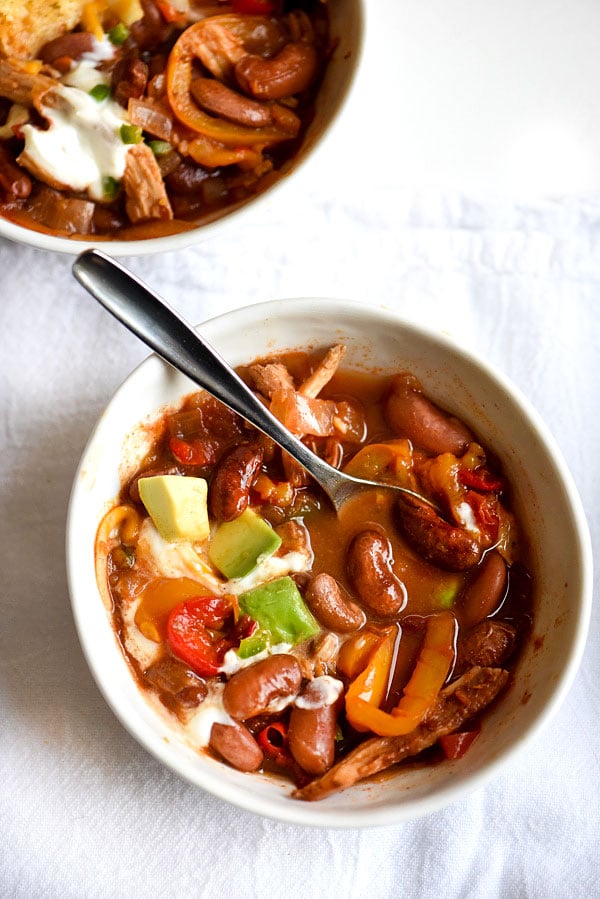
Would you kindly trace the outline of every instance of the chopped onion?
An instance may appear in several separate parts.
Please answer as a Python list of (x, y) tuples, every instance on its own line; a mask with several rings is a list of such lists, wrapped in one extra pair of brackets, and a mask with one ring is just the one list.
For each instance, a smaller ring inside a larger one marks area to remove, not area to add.
[(314, 399), (301, 395), (292, 389), (285, 388), (274, 392), (271, 403), (271, 411), (291, 432), (299, 435), (330, 436), (335, 433), (334, 418), (336, 414), (336, 407), (334, 402), (329, 400)]
[(172, 120), (168, 114), (160, 109), (156, 105), (151, 104), (146, 101), (130, 98), (128, 105), (128, 115), (130, 122), (134, 125), (141, 126), (143, 130), (156, 137), (163, 140), (169, 140), (172, 132)]

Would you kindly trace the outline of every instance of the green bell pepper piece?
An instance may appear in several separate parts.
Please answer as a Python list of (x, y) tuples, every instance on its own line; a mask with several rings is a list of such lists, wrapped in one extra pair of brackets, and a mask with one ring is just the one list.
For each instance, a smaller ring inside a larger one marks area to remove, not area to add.
[(261, 585), (240, 595), (239, 600), (240, 609), (258, 623), (259, 628), (253, 635), (241, 641), (238, 651), (239, 658), (247, 658), (280, 643), (287, 643), (293, 645), (300, 643), (319, 632), (320, 626), (307, 607), (296, 585), (290, 576), (285, 576)]

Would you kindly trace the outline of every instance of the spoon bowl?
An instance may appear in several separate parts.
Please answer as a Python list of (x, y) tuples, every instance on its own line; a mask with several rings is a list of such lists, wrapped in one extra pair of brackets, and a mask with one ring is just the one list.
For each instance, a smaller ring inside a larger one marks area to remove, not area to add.
[(359, 493), (376, 488), (390, 490), (409, 495), (435, 509), (433, 502), (408, 488), (392, 484), (372, 481), (345, 474), (327, 463), (307, 448), (303, 442), (284, 427), (281, 423), (263, 404), (219, 353), (211, 346), (168, 304), (142, 282), (104, 253), (93, 249), (82, 253), (73, 263), (73, 274), (82, 286), (108, 311), (163, 359), (268, 436), (306, 470), (322, 488), (337, 512), (350, 499)]

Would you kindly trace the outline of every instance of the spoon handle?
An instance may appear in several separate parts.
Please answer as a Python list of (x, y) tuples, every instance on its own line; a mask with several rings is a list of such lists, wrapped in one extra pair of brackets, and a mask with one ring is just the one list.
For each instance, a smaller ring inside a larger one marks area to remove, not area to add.
[(309, 450), (303, 443), (288, 431), (263, 404), (229, 365), (176, 311), (138, 279), (104, 253), (91, 249), (82, 253), (73, 263), (73, 274), (83, 287), (108, 311), (162, 358), (274, 440), (314, 477), (333, 501), (332, 487), (338, 472)]

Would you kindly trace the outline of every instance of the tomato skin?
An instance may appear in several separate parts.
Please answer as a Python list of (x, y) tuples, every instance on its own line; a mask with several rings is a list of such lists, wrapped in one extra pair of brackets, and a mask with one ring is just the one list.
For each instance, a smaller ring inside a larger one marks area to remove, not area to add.
[(279, 3), (275, 0), (232, 0), (232, 8), (234, 12), (239, 14), (260, 15), (268, 15), (273, 13), (277, 10)]
[(490, 492), (497, 493), (501, 492), (503, 486), (501, 480), (492, 477), (487, 473), (481, 474), (465, 468), (459, 469), (458, 478), (460, 483), (469, 488), (484, 492)]
[(187, 441), (177, 437), (171, 437), (169, 441), (169, 448), (175, 460), (183, 464), (194, 465), (207, 465), (212, 464), (215, 460), (215, 455), (213, 447), (205, 441), (198, 439)]
[(233, 607), (224, 597), (204, 596), (185, 601), (176, 606), (169, 615), (167, 626), (167, 641), (173, 654), (184, 662), (200, 676), (207, 677), (218, 674), (226, 653), (236, 642), (222, 632), (233, 615)]

